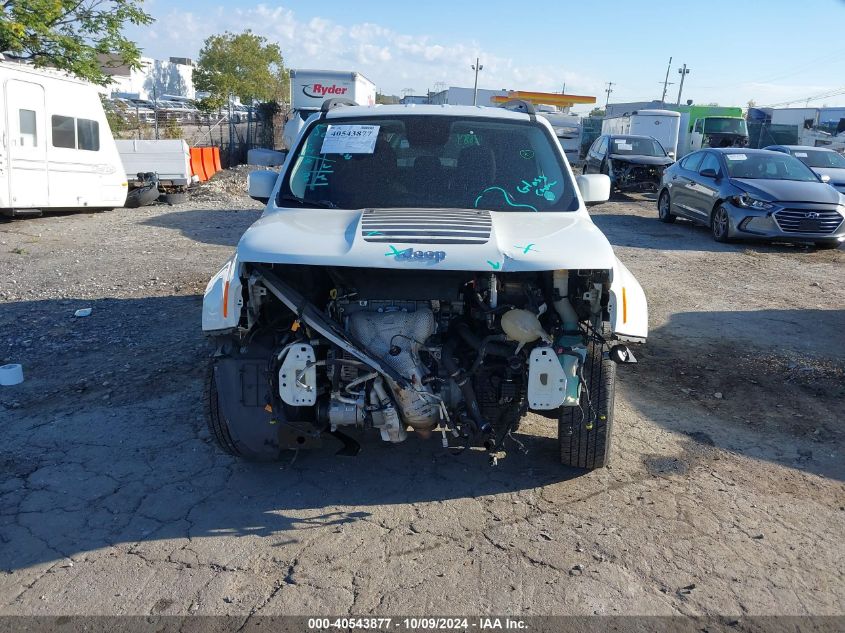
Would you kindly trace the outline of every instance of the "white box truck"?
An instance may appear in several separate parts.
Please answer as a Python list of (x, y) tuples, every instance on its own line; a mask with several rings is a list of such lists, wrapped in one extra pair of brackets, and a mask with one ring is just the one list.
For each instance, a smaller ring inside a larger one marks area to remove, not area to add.
[(302, 129), (307, 118), (319, 110), (325, 100), (333, 98), (343, 98), (360, 105), (374, 105), (376, 101), (376, 85), (360, 73), (349, 71), (290, 69), (290, 105), (291, 109), (284, 131), (284, 140), (285, 149), (290, 149)]
[(671, 157), (675, 157), (678, 152), (678, 148), (681, 114), (670, 110), (654, 109), (643, 109), (625, 115), (604, 119), (602, 123), (602, 134), (625, 134), (643, 136), (649, 136), (656, 139)]
[(127, 179), (96, 88), (91, 84), (56, 71), (37, 69), (25, 64), (0, 62), (0, 213), (12, 217), (19, 215), (40, 215), (43, 210), (108, 209), (123, 206), (127, 195)]

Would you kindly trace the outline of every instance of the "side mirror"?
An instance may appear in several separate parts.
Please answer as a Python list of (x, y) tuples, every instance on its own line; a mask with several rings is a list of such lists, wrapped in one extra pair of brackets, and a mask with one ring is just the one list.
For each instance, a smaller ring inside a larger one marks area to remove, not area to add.
[(268, 170), (259, 170), (248, 173), (248, 186), (247, 184), (248, 195), (255, 200), (266, 204), (269, 200), (279, 174), (277, 172)]
[(673, 151), (668, 151), (667, 153), (668, 157), (672, 158), (673, 160), (675, 157), (675, 152)]
[(608, 201), (610, 194), (610, 188), (611, 184), (608, 176), (603, 174), (589, 174), (576, 176), (576, 181), (577, 185), (585, 204), (595, 204)]
[(718, 176), (717, 172), (713, 169), (708, 168), (700, 171), (699, 174), (703, 177), (710, 178), (715, 180)]
[(831, 179), (829, 175), (825, 174), (820, 176), (820, 180), (824, 183), (829, 183), (829, 182)]

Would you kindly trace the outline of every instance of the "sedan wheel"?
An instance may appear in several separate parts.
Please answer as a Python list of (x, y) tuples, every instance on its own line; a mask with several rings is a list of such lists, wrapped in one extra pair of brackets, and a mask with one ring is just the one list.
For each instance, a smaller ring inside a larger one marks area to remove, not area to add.
[(670, 195), (667, 191), (663, 191), (660, 195), (658, 202), (658, 208), (659, 218), (662, 222), (669, 223), (675, 222), (676, 217), (671, 211)]
[(711, 226), (712, 234), (715, 241), (720, 242), (726, 242), (730, 241), (729, 234), (729, 219), (727, 210), (723, 206), (719, 206), (712, 215)]

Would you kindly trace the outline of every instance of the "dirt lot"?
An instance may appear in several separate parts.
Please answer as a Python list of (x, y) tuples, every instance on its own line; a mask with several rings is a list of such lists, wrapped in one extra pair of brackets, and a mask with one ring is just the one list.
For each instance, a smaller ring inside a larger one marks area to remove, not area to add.
[[(179, 206), (57, 216), (0, 224), (0, 363), (21, 362), (28, 378), (18, 387), (0, 389), (0, 614), (482, 614), (845, 614), (845, 466), (842, 415), (845, 398), (845, 251), (818, 251), (790, 246), (718, 245), (699, 227), (658, 223), (652, 199), (637, 195), (592, 208), (595, 219), (645, 288), (650, 302), (652, 337), (637, 353), (641, 364), (621, 369), (612, 468), (584, 475), (557, 465), (555, 428), (535, 417), (520, 429), (526, 453), (514, 446), (495, 469), (480, 454), (444, 455), (436, 440), (389, 446), (369, 435), (358, 458), (336, 458), (331, 448), (276, 465), (252, 466), (222, 455), (211, 443), (204, 425), (202, 395), (209, 348), (199, 329), (202, 289), (260, 210), (233, 183)], [(93, 308), (88, 318), (74, 318), (75, 309)]]

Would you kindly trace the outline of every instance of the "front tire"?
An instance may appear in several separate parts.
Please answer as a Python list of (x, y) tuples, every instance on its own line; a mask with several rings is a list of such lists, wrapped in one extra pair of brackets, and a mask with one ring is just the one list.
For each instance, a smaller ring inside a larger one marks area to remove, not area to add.
[(712, 214), (711, 221), (711, 233), (714, 240), (721, 243), (726, 243), (730, 241), (730, 222), (728, 213), (723, 205), (719, 205)]
[(677, 218), (678, 217), (671, 213), (671, 201), (669, 192), (664, 190), (659, 196), (658, 205), (658, 212), (660, 221), (667, 223), (674, 223)]
[[(610, 459), (610, 451), (614, 411), (616, 364), (611, 360), (603, 358), (602, 344), (593, 341), (589, 346), (588, 353), (583, 369), (583, 375), (587, 389), (582, 386), (580, 406), (562, 408), (558, 426), (558, 434), (561, 462), (567, 466), (592, 470), (608, 466)], [(606, 339), (610, 333), (606, 323), (602, 333)]]
[(207, 412), (206, 419), (208, 428), (211, 435), (218, 447), (226, 453), (238, 457), (243, 457), (242, 453), (238, 450), (230, 434), (228, 423), (221, 409), (213, 362), (209, 368), (206, 384), (206, 396)]

